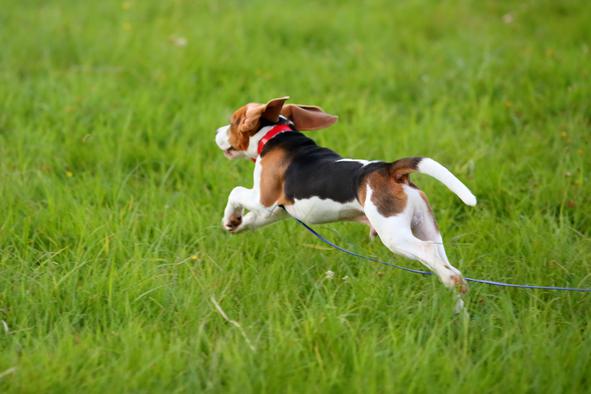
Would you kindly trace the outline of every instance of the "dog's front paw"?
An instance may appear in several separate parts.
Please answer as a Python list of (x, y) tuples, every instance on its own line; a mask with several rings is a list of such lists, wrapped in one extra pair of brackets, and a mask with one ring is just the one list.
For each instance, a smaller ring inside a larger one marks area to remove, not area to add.
[(223, 228), (228, 231), (235, 234), (242, 223), (242, 216), (240, 215), (234, 215), (236, 214), (232, 215), (228, 218), (224, 218), (222, 221)]

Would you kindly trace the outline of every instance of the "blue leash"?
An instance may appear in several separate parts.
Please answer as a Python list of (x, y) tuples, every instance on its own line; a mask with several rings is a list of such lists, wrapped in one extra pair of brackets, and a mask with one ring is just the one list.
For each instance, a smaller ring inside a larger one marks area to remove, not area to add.
[[(408, 272), (423, 275), (432, 275), (432, 272), (413, 269), (397, 265), (392, 263), (379, 260), (373, 257), (362, 255), (339, 246), (328, 240), (309, 226), (297, 218), (293, 218), (321, 241), (326, 244), (335, 249), (350, 255), (356, 257), (387, 266)], [(538, 285), (516, 284), (481, 279), (477, 279), (465, 277), (465, 281), (505, 287), (548, 290), (563, 291), (586, 292), (591, 292), (591, 288), (560, 287), (556, 286), (542, 286)]]

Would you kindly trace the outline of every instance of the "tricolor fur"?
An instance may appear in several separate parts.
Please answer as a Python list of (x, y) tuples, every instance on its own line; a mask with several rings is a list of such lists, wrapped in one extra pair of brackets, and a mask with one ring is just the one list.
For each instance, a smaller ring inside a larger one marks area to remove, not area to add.
[[(430, 158), (406, 158), (391, 162), (346, 159), (329, 149), (321, 147), (299, 131), (320, 129), (331, 125), (338, 119), (315, 106), (285, 105), (286, 96), (264, 104), (250, 103), (234, 112), (230, 124), (217, 130), (216, 142), (228, 158), (244, 157), (255, 160), (253, 188), (235, 187), (230, 194), (222, 222), (225, 229), (233, 233), (264, 226), (290, 215), (308, 223), (323, 223), (344, 220), (358, 221), (369, 225), (373, 236), (377, 234), (386, 247), (395, 253), (420, 261), (435, 273), (447, 287), (458, 289), (461, 294), (467, 291), (467, 286), (460, 272), (449, 263), (443, 246), (442, 239), (426, 195), (409, 180), (411, 172), (425, 173), (440, 181), (468, 205), (476, 205), (476, 198), (465, 185), (443, 166)], [(277, 134), (262, 146), (262, 140), (276, 124), (288, 122), (294, 130)]]

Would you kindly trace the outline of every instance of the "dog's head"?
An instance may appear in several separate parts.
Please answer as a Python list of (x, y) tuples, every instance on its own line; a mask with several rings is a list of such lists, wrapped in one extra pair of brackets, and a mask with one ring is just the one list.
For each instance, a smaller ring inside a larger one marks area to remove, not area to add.
[(328, 127), (336, 122), (337, 117), (326, 113), (320, 108), (316, 106), (291, 104), (284, 105), (289, 97), (282, 97), (271, 100), (265, 104), (250, 103), (241, 107), (234, 112), (228, 125), (218, 128), (216, 134), (216, 144), (224, 151), (224, 155), (230, 159), (241, 157), (253, 158), (257, 156), (256, 146), (262, 137), (259, 132), (266, 126), (271, 126), (279, 122), (280, 114), (290, 120), (298, 131), (318, 129)]

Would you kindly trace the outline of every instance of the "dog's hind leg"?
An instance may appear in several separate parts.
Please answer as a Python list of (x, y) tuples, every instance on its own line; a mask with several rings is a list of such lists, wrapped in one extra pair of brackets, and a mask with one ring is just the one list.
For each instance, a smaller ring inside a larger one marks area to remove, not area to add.
[[(418, 193), (422, 201), (415, 201), (415, 207), (411, 221), (411, 228), (414, 235), (421, 240), (429, 242), (433, 242), (435, 246), (440, 259), (444, 261), (447, 266), (453, 271), (461, 277), (461, 272), (450, 264), (445, 251), (443, 240), (431, 208), (427, 197), (422, 191), (418, 190)], [(467, 285), (463, 279), (460, 289), (460, 293), (457, 293), (456, 313), (462, 309), (464, 304), (461, 296), (467, 289)]]
[(442, 237), (439, 230), (434, 216), (426, 195), (422, 191), (418, 190), (417, 191), (422, 201), (415, 201), (413, 213), (411, 221), (411, 229), (414, 235), (421, 240), (431, 242), (435, 244), (440, 258), (448, 265), (450, 266), (452, 270), (461, 275), (459, 271), (449, 263), (445, 250)]
[(425, 202), (420, 197), (417, 189), (405, 185), (404, 190), (407, 197), (407, 203), (403, 211), (391, 216), (387, 216), (381, 213), (377, 205), (372, 199), (372, 192), (371, 187), (367, 187), (367, 194), (364, 205), (364, 212), (375, 229), (383, 243), (394, 253), (419, 261), (433, 271), (448, 288), (454, 288), (464, 294), (467, 290), (467, 285), (459, 270), (450, 265), (445, 254), (441, 241), (441, 237), (434, 227), (434, 221), (429, 226), (428, 222), (418, 226), (415, 224), (419, 230), (415, 236), (413, 232), (412, 225), (415, 212), (421, 205), (425, 206)]

